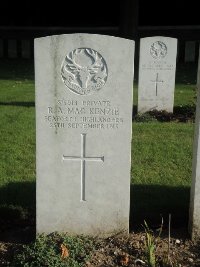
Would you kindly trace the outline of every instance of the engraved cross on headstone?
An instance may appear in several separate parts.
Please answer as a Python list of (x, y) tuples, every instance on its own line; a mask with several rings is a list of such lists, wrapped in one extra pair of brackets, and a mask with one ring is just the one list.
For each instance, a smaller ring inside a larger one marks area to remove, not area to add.
[(164, 81), (163, 80), (159, 80), (158, 77), (158, 72), (156, 75), (156, 80), (152, 80), (150, 81), (155, 83), (156, 96), (157, 96), (158, 90), (158, 85), (159, 83), (163, 83)]
[(100, 157), (89, 157), (85, 155), (86, 153), (86, 134), (84, 133), (82, 134), (81, 135), (81, 156), (67, 156), (63, 155), (63, 160), (67, 160), (80, 161), (81, 163), (81, 201), (86, 201), (85, 194), (85, 173), (86, 161), (100, 161), (104, 162), (104, 156)]

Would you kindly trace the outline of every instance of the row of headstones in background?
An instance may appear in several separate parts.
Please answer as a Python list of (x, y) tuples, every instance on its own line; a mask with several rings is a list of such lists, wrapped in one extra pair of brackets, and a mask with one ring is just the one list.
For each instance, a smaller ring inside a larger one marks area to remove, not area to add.
[[(196, 41), (189, 41), (185, 42), (185, 62), (194, 62), (196, 58)], [(8, 39), (8, 41), (7, 54), (8, 58), (18, 58), (17, 45), (17, 40), (15, 39)], [(21, 44), (21, 49), (20, 47), (21, 53), (21, 57), (24, 58), (31, 58), (31, 53), (32, 55), (31, 48), (31, 41), (29, 40), (20, 40)], [(4, 54), (3, 41), (4, 40), (0, 39), (0, 58), (4, 57)]]
[[(15, 39), (8, 39), (7, 48), (7, 54), (8, 58), (9, 58), (13, 59), (18, 58), (18, 53), (17, 40)], [(31, 41), (29, 40), (20, 40), (20, 49), (21, 57), (25, 59), (30, 59), (31, 57)], [(4, 44), (2, 39), (0, 39), (0, 58), (4, 57)]]

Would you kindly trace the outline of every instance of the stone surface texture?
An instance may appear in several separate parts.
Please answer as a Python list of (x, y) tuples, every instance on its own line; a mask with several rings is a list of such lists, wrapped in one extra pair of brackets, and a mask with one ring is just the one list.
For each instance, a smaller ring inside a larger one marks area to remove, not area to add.
[[(198, 87), (197, 105), (196, 110), (195, 132), (194, 136), (193, 151), (193, 156), (192, 177), (192, 182), (190, 196), (190, 207), (189, 226), (189, 230), (191, 234), (192, 239), (200, 239), (200, 87)], [(200, 72), (197, 74), (200, 75)]]
[(167, 37), (158, 36), (154, 37), (141, 38), (140, 42), (139, 78), (138, 93), (138, 112), (142, 113), (153, 110), (164, 110), (168, 112), (173, 112), (174, 97), (175, 79), (176, 62), (177, 46), (177, 39)]
[(130, 183), (131, 151), (132, 125), (132, 108), (134, 41), (110, 36), (86, 34), (69, 34), (63, 35), (51, 36), (35, 39), (35, 66), (36, 88), (36, 133), (37, 139), (36, 143), (37, 181), (37, 233), (49, 233), (54, 231), (67, 232), (73, 234), (87, 234), (97, 236), (108, 236), (117, 232), (127, 233), (129, 229)]

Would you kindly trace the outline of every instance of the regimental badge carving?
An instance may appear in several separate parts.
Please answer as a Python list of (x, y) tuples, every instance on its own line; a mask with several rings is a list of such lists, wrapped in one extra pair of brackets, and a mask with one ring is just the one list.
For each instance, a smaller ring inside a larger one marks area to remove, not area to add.
[(107, 80), (108, 74), (107, 64), (102, 56), (96, 51), (90, 48), (79, 48), (70, 52), (65, 58), (62, 64), (61, 69), (61, 76), (64, 83), (70, 90), (77, 94), (82, 95), (89, 95), (94, 93), (100, 90), (105, 84)]
[(157, 41), (153, 43), (150, 48), (150, 53), (152, 57), (156, 59), (160, 59), (165, 57), (167, 53), (167, 48), (166, 44), (160, 41)]

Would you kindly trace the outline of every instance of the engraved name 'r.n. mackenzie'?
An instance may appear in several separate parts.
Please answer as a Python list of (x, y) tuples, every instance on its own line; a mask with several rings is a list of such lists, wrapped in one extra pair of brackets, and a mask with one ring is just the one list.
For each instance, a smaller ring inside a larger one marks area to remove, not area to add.
[(64, 83), (71, 91), (77, 94), (82, 95), (89, 95), (100, 90), (105, 84), (107, 80), (108, 72), (106, 63), (103, 57), (96, 51), (90, 48), (79, 48), (70, 52), (65, 58), (62, 64), (61, 69), (61, 76)]

